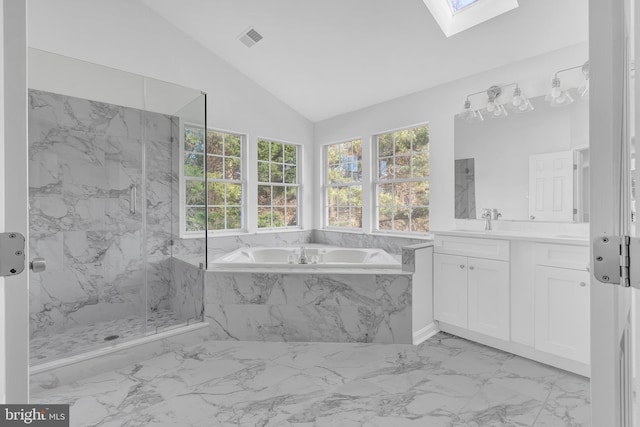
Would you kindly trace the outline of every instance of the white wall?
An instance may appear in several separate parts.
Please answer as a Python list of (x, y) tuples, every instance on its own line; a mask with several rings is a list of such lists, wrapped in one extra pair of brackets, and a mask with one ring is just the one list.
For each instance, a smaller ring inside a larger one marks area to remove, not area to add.
[[(583, 64), (588, 58), (588, 44), (584, 43), (506, 66), (420, 92), (316, 123), (315, 134), (318, 156), (321, 151), (320, 145), (353, 137), (362, 137), (364, 142), (363, 161), (371, 165), (370, 141), (373, 135), (392, 129), (401, 128), (428, 121), (430, 125), (431, 156), (430, 209), (432, 230), (454, 228), (454, 116), (462, 111), (465, 98), (469, 93), (484, 90), (494, 84), (501, 85), (517, 81), (526, 96), (532, 97), (544, 94), (550, 89), (550, 82), (555, 72), (561, 69)], [(581, 78), (580, 70), (561, 75), (564, 84), (578, 86)], [(321, 176), (319, 163), (315, 172), (317, 177)], [(316, 217), (316, 227), (321, 227), (321, 219)], [(363, 197), (363, 203), (368, 202)], [(433, 66), (437, 66), (436, 59)]]
[[(311, 228), (315, 199), (311, 188), (313, 184), (313, 124), (294, 111), (265, 90), (174, 27), (150, 9), (137, 1), (121, 0), (30, 0), (28, 6), (29, 46), (35, 48), (202, 90), (208, 93), (208, 123), (213, 127), (248, 134), (250, 147), (249, 164), (255, 163), (257, 138), (264, 137), (282, 141), (300, 143), (305, 146), (303, 163), (308, 166), (303, 175), (302, 221), (306, 228)], [(256, 200), (255, 186), (249, 185), (247, 200)], [(249, 223), (255, 222), (255, 213), (250, 211)]]

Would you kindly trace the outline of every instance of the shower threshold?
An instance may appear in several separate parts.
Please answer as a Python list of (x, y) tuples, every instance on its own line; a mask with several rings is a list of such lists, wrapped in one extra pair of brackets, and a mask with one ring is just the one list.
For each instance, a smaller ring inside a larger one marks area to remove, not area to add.
[(30, 340), (30, 366), (41, 364), (93, 350), (138, 338), (155, 334), (162, 331), (188, 324), (187, 320), (181, 318), (170, 310), (161, 310), (149, 314), (145, 331), (145, 318), (141, 316), (130, 316), (125, 318), (89, 324), (72, 328), (59, 332), (33, 336)]

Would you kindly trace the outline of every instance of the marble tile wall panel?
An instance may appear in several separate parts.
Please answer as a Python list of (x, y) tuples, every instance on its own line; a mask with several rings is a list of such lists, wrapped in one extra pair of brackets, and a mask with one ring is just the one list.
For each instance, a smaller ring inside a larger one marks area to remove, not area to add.
[(361, 275), (329, 274), (221, 273), (208, 271), (206, 275), (205, 288), (205, 315), (215, 339), (348, 342), (412, 343), (411, 307), (411, 276), (399, 274), (365, 274)]
[(197, 266), (177, 258), (171, 258), (172, 283), (169, 294), (169, 302), (171, 310), (182, 320), (203, 319), (204, 304), (203, 300), (204, 296), (204, 272)]
[[(162, 115), (30, 89), (29, 131), (30, 247), (32, 257), (42, 257), (48, 260), (47, 272), (32, 275), (30, 309), (32, 334), (42, 334), (92, 322), (112, 320), (130, 314), (168, 306), (168, 285), (171, 275), (167, 267), (170, 255), (171, 199), (171, 118)], [(132, 215), (129, 204), (129, 186), (137, 186), (137, 211)], [(146, 204), (148, 214), (145, 219), (150, 233), (144, 237), (142, 211)], [(149, 253), (151, 269), (146, 277), (143, 270), (145, 253)], [(144, 287), (145, 279), (149, 279), (149, 296)], [(149, 174), (143, 182), (143, 165)], [(142, 153), (146, 145), (146, 166)]]
[(401, 255), (402, 247), (426, 242), (430, 240), (428, 237), (421, 238), (413, 237), (405, 237), (367, 234), (363, 233), (354, 233), (329, 230), (313, 230), (313, 234), (312, 239), (313, 243), (324, 244), (345, 247), (374, 248), (380, 248), (394, 255)]

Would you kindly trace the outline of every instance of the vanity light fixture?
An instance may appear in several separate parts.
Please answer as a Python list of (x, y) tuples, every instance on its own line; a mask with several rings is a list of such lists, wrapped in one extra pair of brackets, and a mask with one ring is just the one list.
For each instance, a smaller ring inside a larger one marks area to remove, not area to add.
[(464, 111), (460, 115), (463, 119), (469, 122), (480, 122), (485, 120), (482, 114), (479, 110), (475, 110), (471, 109), (471, 103), (467, 96), (464, 106)]
[(488, 97), (488, 101), (487, 105), (485, 109), (491, 116), (496, 117), (503, 117), (508, 115), (508, 114), (504, 106), (497, 101), (497, 99), (502, 93), (502, 87), (495, 85), (489, 88), (486, 92)]
[(529, 99), (524, 96), (520, 88), (517, 84), (513, 92), (512, 100), (509, 106), (517, 113), (522, 113), (532, 111), (534, 108), (532, 104)]
[(581, 69), (585, 79), (583, 83), (577, 91), (578, 95), (583, 98), (587, 98), (589, 91), (588, 81), (589, 79), (589, 61), (588, 61), (581, 65), (567, 68), (557, 71), (554, 76), (549, 94), (544, 99), (553, 107), (568, 105), (574, 102), (574, 99), (571, 95), (568, 90), (563, 90), (561, 86), (561, 82), (558, 76), (561, 73), (576, 69)]

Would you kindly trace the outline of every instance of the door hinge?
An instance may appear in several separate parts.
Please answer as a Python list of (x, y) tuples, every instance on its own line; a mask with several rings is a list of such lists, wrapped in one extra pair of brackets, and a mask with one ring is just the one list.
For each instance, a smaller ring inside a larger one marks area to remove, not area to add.
[(640, 288), (640, 238), (625, 236), (598, 236), (593, 241), (593, 254), (594, 274), (595, 278), (604, 283), (616, 284), (626, 287), (631, 287)]
[(24, 271), (26, 255), (25, 254), (25, 238), (22, 234), (14, 232), (6, 232), (4, 233), (0, 233), (0, 276), (12, 276), (17, 275)]

